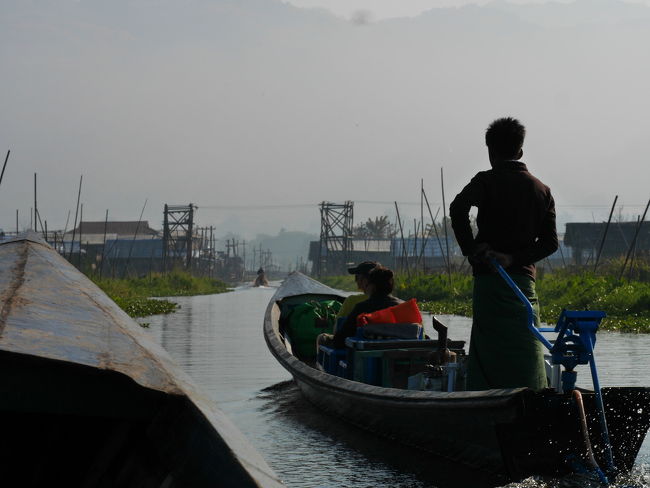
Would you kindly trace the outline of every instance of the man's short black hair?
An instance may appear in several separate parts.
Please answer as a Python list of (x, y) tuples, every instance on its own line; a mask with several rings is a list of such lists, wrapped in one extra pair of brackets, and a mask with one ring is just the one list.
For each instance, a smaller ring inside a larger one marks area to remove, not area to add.
[(526, 133), (526, 129), (517, 119), (510, 117), (506, 117), (495, 120), (487, 128), (485, 136), (486, 144), (493, 154), (505, 158), (512, 158), (517, 159), (519, 155), (519, 151), (522, 149)]

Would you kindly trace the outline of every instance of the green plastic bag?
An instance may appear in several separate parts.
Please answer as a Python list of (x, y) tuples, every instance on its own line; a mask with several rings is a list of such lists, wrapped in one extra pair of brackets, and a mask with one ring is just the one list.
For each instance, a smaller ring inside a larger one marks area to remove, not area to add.
[(336, 316), (341, 307), (341, 303), (335, 300), (314, 301), (314, 300), (294, 307), (289, 316), (287, 331), (291, 342), (293, 354), (297, 357), (304, 360), (314, 359), (316, 355), (316, 339), (319, 334), (324, 333), (332, 333), (336, 320)]

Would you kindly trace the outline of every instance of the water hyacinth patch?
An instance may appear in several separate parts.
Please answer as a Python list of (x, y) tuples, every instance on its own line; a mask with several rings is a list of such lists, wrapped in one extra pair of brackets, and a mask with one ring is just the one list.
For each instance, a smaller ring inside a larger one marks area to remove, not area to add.
[(143, 277), (118, 279), (91, 277), (96, 284), (131, 317), (135, 318), (153, 315), (173, 313), (179, 306), (171, 300), (150, 297), (165, 297), (199, 295), (222, 293), (230, 290), (227, 285), (219, 280), (206, 277), (197, 277), (183, 271), (174, 271), (166, 274), (158, 273)]
[[(563, 308), (577, 310), (603, 310), (608, 314), (602, 325), (603, 329), (612, 331), (650, 333), (650, 283), (643, 281), (634, 281), (620, 280), (612, 274), (602, 275), (589, 272), (578, 272), (567, 270), (560, 270), (553, 273), (546, 273), (538, 278), (536, 284), (540, 302), (542, 321), (552, 325), (556, 322)], [(404, 299), (416, 298), (422, 310), (436, 314), (451, 314), (465, 316), (472, 316), (472, 276), (452, 272), (451, 283), (447, 274), (416, 275), (409, 278), (403, 274), (397, 274), (394, 294)], [(351, 290), (356, 288), (352, 276), (325, 277), (322, 282), (337, 288)]]

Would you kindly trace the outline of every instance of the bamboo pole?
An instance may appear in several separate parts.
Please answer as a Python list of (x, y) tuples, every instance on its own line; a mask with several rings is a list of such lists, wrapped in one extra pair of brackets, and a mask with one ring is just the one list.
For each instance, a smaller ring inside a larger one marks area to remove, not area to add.
[(441, 188), (443, 208), (443, 222), (445, 234), (445, 238), (447, 259), (447, 268), (450, 286), (452, 284), (451, 271), (451, 260), (449, 248), (448, 229), (446, 211), (446, 207), (444, 185), (444, 172), (441, 166)]
[(145, 210), (148, 199), (145, 199), (145, 201), (140, 214), (139, 219), (137, 223), (136, 228), (129, 250), (123, 273), (123, 278), (125, 278), (129, 266), (133, 248), (137, 237), (138, 232), (141, 222), (143, 214)]
[(423, 255), (424, 257), (422, 261), (422, 271), (424, 275), (426, 268), (426, 257), (424, 254), (424, 246), (426, 242), (425, 236), (424, 215), (424, 206), (423, 193), (424, 189), (423, 182), (423, 178), (421, 178), (421, 183), (420, 206), (420, 225), (422, 236), (422, 243), (421, 245), (422, 251), (418, 260), (419, 261)]
[(34, 214), (34, 231), (38, 233), (38, 222), (37, 217), (38, 213), (37, 206), (37, 173), (34, 173), (34, 210), (33, 208)]
[(69, 209), (68, 212), (65, 225), (63, 232), (64, 236), (67, 231), (67, 227), (68, 225), (71, 212)]
[(562, 248), (564, 244), (564, 240), (563, 238), (561, 246), (558, 242), (558, 249), (559, 249), (563, 264), (563, 267), (566, 268), (566, 263), (564, 254)]
[(414, 256), (416, 260), (414, 264), (414, 272), (417, 272), (417, 268), (419, 264), (418, 253), (417, 254), (418, 233), (419, 227), (417, 223), (417, 219), (415, 217), (414, 220), (414, 232), (415, 238), (413, 244), (413, 256)]
[(608, 219), (604, 230), (602, 239), (600, 243), (595, 262), (594, 267), (594, 272), (596, 272), (604, 245), (606, 239), (613, 214), (618, 198), (618, 195), (616, 195), (610, 211)]
[(0, 185), (1, 185), (5, 171), (9, 157), (10, 154), (10, 150), (8, 150), (6, 156), (3, 166), (2, 171), (0, 174)]
[[(433, 216), (426, 192), (424, 192), (424, 197), (428, 210), (428, 212), (432, 221), (432, 225), (434, 229), (439, 246), (445, 267), (447, 267), (447, 257), (444, 250), (440, 236), (438, 232), (437, 225)], [(440, 209), (439, 207), (436, 217), (436, 219), (439, 213)]]
[(394, 202), (397, 215), (397, 219), (399, 224), (401, 239), (402, 255), (406, 266), (408, 279), (410, 279), (410, 268), (408, 258), (406, 251), (406, 246), (404, 236), (402, 223), (399, 211), (397, 201)]
[(105, 218), (105, 223), (104, 227), (103, 240), (101, 258), (99, 274), (100, 280), (102, 277), (105, 257), (106, 239), (107, 231), (107, 227), (109, 211), (110, 210), (106, 209)]
[(634, 236), (630, 245), (627, 253), (626, 258), (620, 272), (619, 276), (619, 280), (621, 280), (623, 276), (626, 267), (631, 254), (636, 245), (636, 241), (647, 214), (648, 210), (650, 206), (650, 199), (645, 208), (643, 215), (640, 219), (636, 228)]
[(83, 175), (81, 175), (79, 185), (77, 201), (76, 208), (74, 225), (72, 238), (70, 242), (71, 242), (70, 250), (68, 259), (71, 263), (74, 241), (76, 236), (76, 232), (77, 220), (79, 210), (80, 198), (82, 185)]
[[(430, 239), (433, 229), (433, 224), (428, 228), (430, 229), (426, 232), (426, 236), (424, 233), (424, 227), (423, 230), (423, 240), (420, 251), (420, 256), (419, 254), (418, 260), (422, 259), (425, 263), (426, 262), (425, 249), (429, 239)], [(426, 269), (425, 265), (423, 265), (423, 273), (425, 273)], [(436, 218), (438, 214), (440, 210), (441, 209), (438, 209), (436, 216)]]
[(79, 249), (78, 266), (81, 271), (82, 268), (82, 234), (83, 212), (83, 202), (81, 205), (79, 223)]
[(37, 173), (34, 173), (34, 227), (34, 231), (38, 233), (38, 224), (40, 223), (42, 233), (44, 230), (43, 221), (41, 220), (40, 213), (38, 210), (37, 199)]
[[(629, 266), (627, 272), (627, 279), (629, 280), (631, 279), (635, 261), (637, 254), (637, 243), (638, 239), (636, 237), (633, 242), (632, 248), (632, 252), (630, 257)], [(637, 226), (640, 227), (641, 218), (640, 214), (637, 219)]]

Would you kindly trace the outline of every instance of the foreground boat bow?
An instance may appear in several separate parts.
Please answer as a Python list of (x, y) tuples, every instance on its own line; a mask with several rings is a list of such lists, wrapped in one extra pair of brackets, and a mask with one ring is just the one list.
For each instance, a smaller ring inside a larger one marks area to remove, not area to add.
[(2, 299), (0, 318), (0, 426), (2, 433), (0, 456), (3, 481), (12, 486), (43, 486), (54, 484), (63, 486), (150, 487), (281, 487), (281, 483), (263, 459), (233, 425), (172, 361), (168, 354), (98, 288), (34, 234), (28, 237), (0, 242), (0, 295)]

